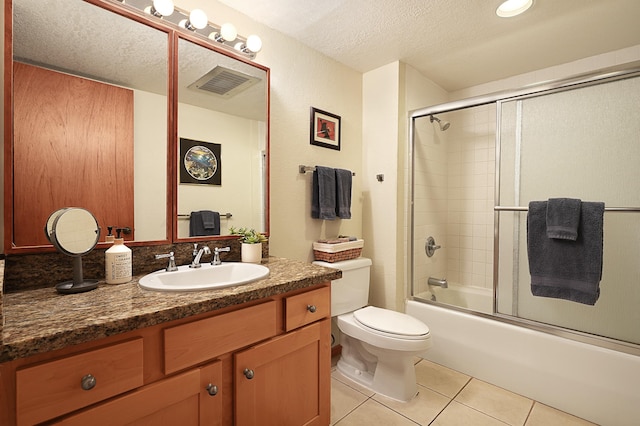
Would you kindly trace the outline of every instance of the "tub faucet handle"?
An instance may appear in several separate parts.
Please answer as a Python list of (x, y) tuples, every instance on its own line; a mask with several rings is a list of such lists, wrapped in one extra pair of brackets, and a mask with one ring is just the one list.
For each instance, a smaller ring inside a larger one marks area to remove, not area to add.
[(436, 245), (435, 239), (431, 236), (429, 236), (425, 244), (425, 251), (428, 257), (432, 257), (435, 253), (435, 251), (443, 247), (440, 246), (442, 245)]

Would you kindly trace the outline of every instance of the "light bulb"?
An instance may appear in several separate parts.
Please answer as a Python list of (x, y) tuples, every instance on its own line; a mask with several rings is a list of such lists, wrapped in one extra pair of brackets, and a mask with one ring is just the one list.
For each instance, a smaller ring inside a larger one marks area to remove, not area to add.
[(249, 35), (247, 39), (246, 46), (251, 52), (256, 53), (260, 51), (262, 47), (262, 42), (259, 36), (255, 35)]
[(195, 9), (190, 12), (189, 18), (189, 23), (196, 29), (202, 29), (206, 27), (208, 23), (208, 19), (206, 13), (199, 9)]
[(169, 16), (173, 13), (174, 9), (174, 5), (172, 0), (153, 0), (153, 7), (157, 12), (163, 16)]
[(226, 23), (222, 25), (220, 30), (220, 34), (225, 41), (231, 42), (235, 40), (237, 36), (237, 31), (234, 25), (230, 23)]
[(518, 15), (524, 12), (530, 8), (533, 4), (533, 0), (506, 0), (497, 8), (496, 13), (499, 17), (513, 17)]

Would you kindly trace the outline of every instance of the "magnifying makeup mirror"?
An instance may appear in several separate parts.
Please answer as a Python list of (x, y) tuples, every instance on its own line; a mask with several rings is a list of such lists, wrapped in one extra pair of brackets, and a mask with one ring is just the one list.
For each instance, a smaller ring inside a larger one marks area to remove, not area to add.
[(85, 209), (73, 207), (58, 209), (50, 215), (45, 226), (45, 233), (47, 237), (57, 250), (73, 258), (73, 280), (60, 283), (56, 285), (56, 289), (59, 293), (66, 294), (85, 292), (97, 288), (98, 280), (87, 280), (83, 279), (82, 262), (82, 256), (91, 252), (99, 241), (100, 229), (94, 215)]

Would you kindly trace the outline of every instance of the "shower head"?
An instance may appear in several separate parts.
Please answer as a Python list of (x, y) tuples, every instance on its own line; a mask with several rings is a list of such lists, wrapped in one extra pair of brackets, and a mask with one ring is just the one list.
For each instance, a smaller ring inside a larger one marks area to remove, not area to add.
[(441, 131), (445, 131), (446, 130), (450, 127), (450, 123), (447, 121), (442, 121), (438, 118), (432, 115), (431, 114), (430, 119), (431, 123), (435, 122), (434, 121), (438, 123), (439, 126)]

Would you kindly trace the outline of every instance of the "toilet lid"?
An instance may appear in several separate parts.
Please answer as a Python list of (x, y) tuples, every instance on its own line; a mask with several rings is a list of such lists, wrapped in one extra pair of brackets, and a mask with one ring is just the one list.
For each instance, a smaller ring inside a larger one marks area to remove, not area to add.
[(425, 336), (429, 334), (429, 328), (422, 322), (417, 319), (406, 314), (386, 309), (369, 306), (358, 310), (353, 313), (353, 317), (363, 326), (385, 333), (401, 336), (409, 336), (414, 337)]

